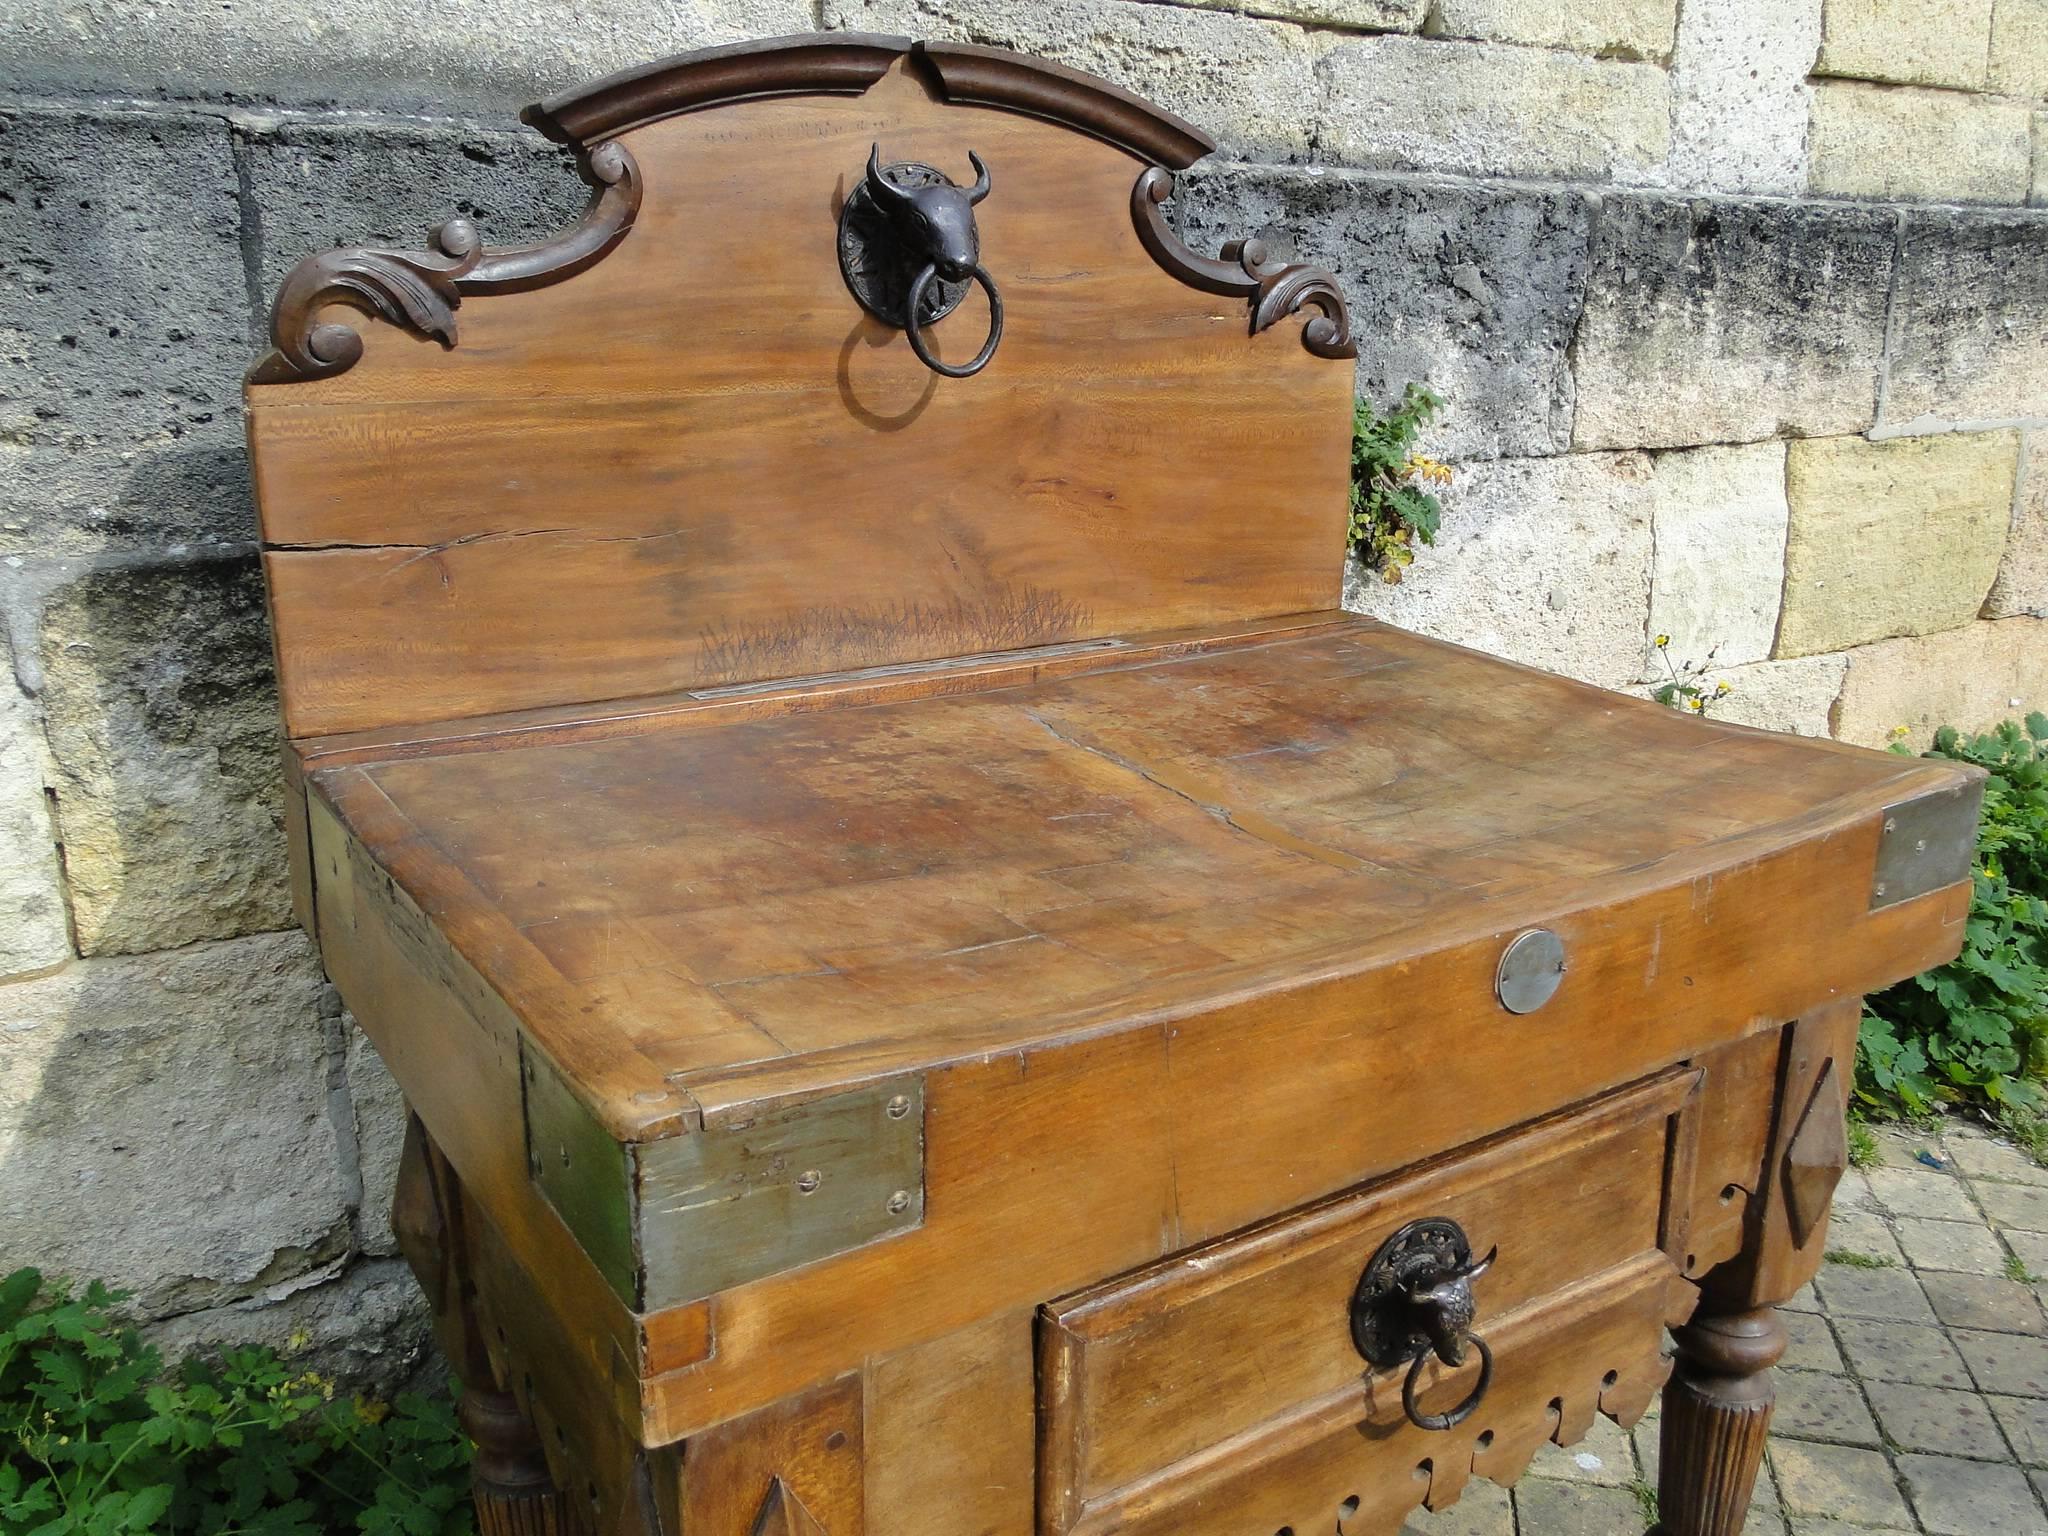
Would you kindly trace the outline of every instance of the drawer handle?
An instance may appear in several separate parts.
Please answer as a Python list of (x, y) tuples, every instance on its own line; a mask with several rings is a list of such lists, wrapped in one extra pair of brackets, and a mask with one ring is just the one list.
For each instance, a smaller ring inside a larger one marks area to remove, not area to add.
[[(1426, 1430), (1447, 1430), (1463, 1422), (1477, 1409), (1491, 1384), (1494, 1356), (1484, 1340), (1470, 1330), (1477, 1313), (1471, 1284), (1496, 1260), (1497, 1247), (1475, 1262), (1466, 1235), (1455, 1221), (1430, 1217), (1409, 1223), (1384, 1242), (1362, 1275), (1351, 1301), (1351, 1327), (1354, 1346), (1370, 1364), (1382, 1368), (1408, 1364), (1402, 1391), (1403, 1408), (1411, 1422)], [(1445, 1413), (1422, 1413), (1415, 1402), (1423, 1370), (1432, 1354), (1450, 1367), (1464, 1364), (1468, 1344), (1479, 1354), (1480, 1377), (1466, 1399)]]

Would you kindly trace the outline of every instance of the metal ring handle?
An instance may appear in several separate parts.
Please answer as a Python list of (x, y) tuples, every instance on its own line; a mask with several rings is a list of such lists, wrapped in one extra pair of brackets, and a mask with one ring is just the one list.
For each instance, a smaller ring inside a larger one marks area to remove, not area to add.
[(1479, 1336), (1467, 1333), (1464, 1338), (1478, 1351), (1481, 1363), (1479, 1380), (1468, 1396), (1456, 1407), (1444, 1413), (1426, 1414), (1419, 1412), (1416, 1403), (1417, 1386), (1423, 1367), (1431, 1357), (1431, 1351), (1425, 1350), (1416, 1355), (1403, 1383), (1402, 1402), (1406, 1415), (1417, 1427), (1429, 1431), (1448, 1430), (1463, 1422), (1475, 1412), (1489, 1388), (1493, 1372), (1493, 1358), (1491, 1350)]
[(977, 264), (969, 274), (988, 296), (991, 313), (990, 332), (979, 353), (968, 364), (957, 366), (945, 364), (929, 351), (922, 336), (919, 312), (927, 288), (937, 274), (936, 263), (926, 263), (912, 283), (905, 306), (905, 330), (915, 354), (932, 371), (951, 378), (967, 378), (981, 371), (991, 359), (1001, 339), (1004, 321), (1004, 311), (1001, 296), (986, 269)]

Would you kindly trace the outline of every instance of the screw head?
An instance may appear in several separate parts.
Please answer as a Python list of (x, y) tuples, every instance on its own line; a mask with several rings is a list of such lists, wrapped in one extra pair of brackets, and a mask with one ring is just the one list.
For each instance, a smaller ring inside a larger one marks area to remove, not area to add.
[(822, 1175), (817, 1169), (805, 1170), (797, 1179), (795, 1186), (800, 1193), (807, 1194), (814, 1192), (819, 1188), (822, 1182)]
[(903, 1118), (910, 1112), (911, 1102), (907, 1095), (898, 1095), (891, 1098), (885, 1106), (885, 1111), (888, 1117), (895, 1120), (899, 1120)]
[(887, 1210), (892, 1214), (901, 1214), (908, 1210), (911, 1200), (910, 1194), (904, 1190), (897, 1190), (891, 1194), (887, 1202)]

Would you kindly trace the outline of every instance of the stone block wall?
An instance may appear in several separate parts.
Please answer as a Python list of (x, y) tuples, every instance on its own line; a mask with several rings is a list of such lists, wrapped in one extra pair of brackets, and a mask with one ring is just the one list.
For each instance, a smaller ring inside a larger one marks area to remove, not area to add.
[(460, 211), (504, 243), (572, 219), (584, 192), (557, 152), (515, 125), (518, 105), (611, 69), (683, 48), (818, 27), (887, 30), (1020, 47), (1107, 75), (1216, 130), (1226, 148), (1186, 182), (1175, 213), (1196, 245), (1257, 233), (1336, 270), (1354, 301), (1361, 392), (1384, 404), (1424, 381), (1449, 402), (1428, 446), (1454, 466), (1442, 536), (1393, 587), (1353, 571), (1347, 601), (1365, 612), (1620, 689), (1657, 677), (1653, 636), (1733, 687), (1716, 712), (1754, 724), (1872, 742), (2048, 703), (2048, 0), (1252, 0), (1240, 7), (1110, 0), (605, 0), (567, 8), (481, 0), (158, 0), (150, 5), (14, 0), (0, 48), (0, 1096), (0, 1270), (22, 1263), (118, 1283), (167, 1345), (295, 1340), (328, 1365), (389, 1384), (417, 1368), (424, 1329), (385, 1227), (402, 1107), (289, 922), (279, 821), (275, 720), (237, 392), (277, 280), (306, 251), (364, 240), (416, 244), (426, 225)]

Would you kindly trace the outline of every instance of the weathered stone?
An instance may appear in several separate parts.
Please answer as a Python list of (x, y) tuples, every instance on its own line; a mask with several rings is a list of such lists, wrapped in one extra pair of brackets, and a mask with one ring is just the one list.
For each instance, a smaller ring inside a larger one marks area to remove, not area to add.
[(62, 881), (56, 854), (56, 835), (44, 794), (42, 751), (33, 708), (15, 687), (4, 642), (0, 642), (0, 979), (45, 969), (66, 960), (71, 953)]
[(1916, 1271), (1942, 1270), (1992, 1275), (2004, 1272), (2007, 1254), (1992, 1230), (1978, 1222), (1967, 1223), (1919, 1218), (1901, 1218), (1894, 1224), (1899, 1244)]
[(1845, 1362), (1825, 1319), (1817, 1313), (1792, 1313), (1780, 1315), (1787, 1332), (1787, 1347), (1780, 1364), (1787, 1369), (1814, 1370), (1836, 1374), (1845, 1373)]
[(1554, 50), (1383, 36), (1344, 41), (1329, 49), (1319, 68), (1326, 89), (1316, 139), (1318, 157), (1357, 167), (1441, 170), (1476, 176), (1531, 176), (1643, 182), (1657, 178), (1669, 147), (1670, 113), (1667, 74), (1655, 65), (1591, 60)]
[(2040, 1300), (2028, 1286), (2001, 1276), (1982, 1276), (1951, 1273), (1930, 1273), (1925, 1279), (1926, 1294), (1941, 1322), (1951, 1327), (2036, 1334), (2048, 1333)]
[(1628, 1435), (1615, 1421), (1602, 1417), (1595, 1419), (1582, 1438), (1567, 1447), (1551, 1443), (1540, 1448), (1526, 1470), (1530, 1477), (1594, 1485), (1626, 1487), (1635, 1479), (1635, 1467)]
[(1707, 191), (1798, 195), (1806, 190), (1806, 144), (1811, 107), (1808, 74), (1820, 41), (1820, 14), (1814, 0), (1687, 0), (1681, 10), (1672, 63), (1673, 126), (1669, 173), (1675, 186)]
[(823, 17), (830, 28), (892, 32), (1010, 47), (1095, 73), (1152, 99), (1201, 126), (1230, 147), (1299, 159), (1307, 155), (1316, 102), (1314, 62), (1324, 44), (1317, 36), (1283, 23), (1125, 0), (1049, 0), (1023, 7), (996, 0), (824, 0)]
[(1999, 570), (1982, 611), (1984, 617), (1993, 619), (2023, 616), (2048, 616), (2048, 437), (2033, 432), (2023, 438), (2020, 478), (2013, 516)]
[(1940, 1328), (1877, 1319), (1837, 1318), (1834, 1326), (1852, 1373), (1864, 1381), (1887, 1381), (1966, 1390), (1972, 1383), (1961, 1358)]
[(1876, 1448), (1882, 1443), (1859, 1384), (1846, 1377), (1810, 1372), (1787, 1371), (1777, 1378), (1778, 1397), (1771, 1424), (1772, 1432), (1801, 1439)]
[(1919, 1386), (1897, 1382), (1869, 1381), (1865, 1386), (1887, 1439), (1906, 1451), (2005, 1459), (2005, 1447), (1989, 1405), (1974, 1391)]
[(1774, 1441), (1770, 1448), (1770, 1459), (1785, 1506), (1794, 1516), (1837, 1516), (1857, 1524), (1892, 1529), (1911, 1529), (1913, 1522), (1884, 1456), (1878, 1451), (1792, 1441)]
[(1573, 352), (1577, 397), (1574, 443), (1580, 448), (1667, 447), (1865, 430), (1873, 421), (1895, 235), (1892, 215), (1858, 208), (1616, 196), (1605, 199), (1595, 216), (1587, 304)]
[(118, 567), (95, 570), (52, 595), (42, 628), (46, 720), (79, 948), (87, 955), (147, 950), (291, 924), (281, 824), (277, 713), (271, 690), (271, 651), (256, 562), (238, 557), (169, 566)]
[(1969, 1186), (1958, 1177), (1929, 1170), (1879, 1168), (1867, 1172), (1867, 1184), (1884, 1209), (1895, 1215), (1943, 1220), (1977, 1222), (1983, 1217), (1972, 1198)]
[(240, 256), (236, 174), (225, 124), (214, 118), (122, 111), (91, 116), (11, 109), (0, 113), (0, 187), (7, 191), (0, 241), (0, 554), (80, 552), (105, 546), (248, 538), (253, 532), (239, 405), (239, 377), (251, 354), (247, 283)]
[(1457, 1502), (1444, 1510), (1434, 1511), (1418, 1506), (1407, 1519), (1397, 1536), (1515, 1536), (1515, 1523), (1509, 1490), (1483, 1479), (1474, 1478), (1467, 1482)]
[(2048, 1188), (2025, 1184), (2004, 1185), (1986, 1182), (1977, 1188), (1976, 1197), (1994, 1226), (2048, 1234)]
[(2009, 1439), (2020, 1462), (2028, 1466), (2048, 1466), (2048, 1402), (2033, 1398), (2002, 1396), (1990, 1396), (1988, 1400), (1993, 1412)]
[(1997, 573), (2011, 511), (2018, 442), (2013, 433), (1950, 435), (1874, 442), (1851, 437), (1802, 440), (1790, 445), (1787, 470), (1790, 522), (1786, 549), (1784, 603), (1777, 647), (1780, 656), (1799, 656), (1839, 650), (1894, 636), (1937, 632), (1966, 624), (1978, 613)]
[(1975, 732), (2037, 709), (2048, 710), (2048, 620), (2019, 618), (1973, 624), (1939, 634), (1888, 641), (1849, 651), (1847, 675), (1836, 711), (1835, 733), (1841, 740), (1876, 746), (1891, 740), (1895, 726), (1906, 728), (1905, 742), (1924, 749), (1938, 726), (1948, 725)]
[(573, 157), (531, 132), (497, 132), (389, 124), (312, 124), (244, 117), (235, 128), (250, 201), (261, 229), (259, 261), (262, 292), (266, 303), (293, 265), (309, 254), (340, 246), (365, 245), (424, 251), (428, 229), (457, 214), (472, 218), (490, 244), (511, 244), (536, 239), (575, 223), (587, 201), (588, 190), (575, 171)]
[(1401, 626), (1614, 688), (1630, 682), (1641, 669), (1649, 591), (1653, 465), (1646, 454), (1620, 454), (1508, 460), (1462, 466), (1443, 500), (1446, 514), (1434, 548), (1423, 549), (1399, 585), (1352, 573), (1345, 605)]
[(356, 1239), (361, 1250), (376, 1255), (396, 1254), (397, 1247), (392, 1228), (392, 1208), (408, 1113), (402, 1092), (360, 1028), (350, 1020), (346, 1022), (346, 1078), (355, 1142), (355, 1159), (361, 1182)]
[(149, 1326), (143, 1333), (169, 1360), (216, 1355), (228, 1349), (268, 1347), (302, 1368), (334, 1380), (345, 1390), (388, 1400), (401, 1391), (445, 1391), (449, 1375), (434, 1346), (424, 1295), (403, 1263), (392, 1259), (369, 1259), (350, 1263), (331, 1278), (309, 1278), (236, 1303), (177, 1316)]
[(1725, 681), (1731, 691), (1713, 700), (1709, 710), (1711, 717), (1750, 727), (1821, 738), (1831, 733), (1831, 715), (1847, 671), (1847, 659), (1835, 654), (1760, 663), (1724, 671), (1717, 668), (1707, 674), (1710, 687)]
[(1826, 0), (1823, 23), (1824, 33), (1815, 73), (1891, 83), (1982, 89), (1986, 83), (1988, 50), (1991, 44), (1993, 0)]
[(1431, 35), (1558, 48), (1605, 58), (1662, 59), (1671, 53), (1678, 8), (1675, 0), (1469, 0), (1437, 0), (1427, 25)]
[(2048, 98), (2048, 0), (1996, 0), (1990, 48), (1988, 77), (1991, 90), (2008, 95), (2041, 99)]
[(1248, 0), (1181, 0), (1187, 4), (1206, 9), (1224, 10), (1246, 15), (1372, 31), (1416, 31), (1422, 26), (1428, 7), (1427, 0)]
[(1584, 297), (1588, 211), (1583, 196), (1565, 191), (1434, 185), (1315, 169), (1288, 171), (1230, 169), (1188, 174), (1177, 200), (1185, 237), (1196, 250), (1214, 252), (1224, 241), (1260, 234), (1297, 258), (1324, 266), (1338, 276), (1349, 300), (1355, 333), (1371, 340), (1359, 350), (1358, 391), (1383, 406), (1398, 400), (1409, 382), (1425, 382), (1446, 400), (1446, 410), (1426, 439), (1432, 452), (1451, 459), (1551, 454), (1568, 448), (1573, 394), (1566, 350)]
[(143, 1315), (162, 1315), (241, 1299), (336, 1258), (348, 1244), (348, 1216), (327, 1104), (327, 1065), (316, 1005), (322, 983), (308, 943), (295, 935), (271, 935), (135, 958), (79, 961), (49, 976), (0, 985), (0, 1271), (26, 1264), (131, 1290)]
[(1827, 1313), (1838, 1318), (1872, 1318), (1898, 1322), (1932, 1324), (1936, 1319), (1918, 1281), (1910, 1271), (1897, 1267), (1870, 1268), (1847, 1263), (1824, 1263), (1815, 1281)]
[(2029, 112), (2025, 106), (1963, 92), (1824, 80), (1815, 84), (1811, 122), (1811, 191), (1830, 195), (1947, 202), (2021, 203), (2028, 195), (2031, 150)]
[(1904, 432), (1925, 421), (1976, 422), (2048, 417), (2048, 217), (2031, 213), (1960, 215), (1952, 212), (1907, 214), (1900, 245), (1894, 343), (1888, 366), (1882, 422)]
[(1615, 1536), (1642, 1526), (1642, 1511), (1631, 1489), (1575, 1485), (1551, 1481), (1531, 1480), (1518, 1486), (1514, 1494), (1522, 1530), (1553, 1536)]
[(2032, 138), (2033, 144), (2031, 185), (2028, 200), (2031, 205), (2048, 205), (2048, 110), (2034, 112), (2032, 123)]
[(1980, 1536), (1989, 1531), (2004, 1536), (2048, 1536), (2048, 1523), (2025, 1475), (2018, 1468), (1951, 1456), (1908, 1454), (1897, 1459), (1922, 1525), (1929, 1536)]
[(253, 0), (165, 0), (147, 5), (76, 5), (67, 0), (17, 0), (8, 7), (8, 47), (0, 52), (0, 81), (30, 89), (286, 101), (309, 104), (421, 106), (441, 112), (460, 102), (506, 113), (547, 94), (674, 51), (809, 30), (817, 23), (812, 8), (789, 0), (583, 0), (570, 17), (559, 10), (490, 0), (443, 0), (428, 12), (399, 0), (298, 0), (287, 13)]
[[(1663, 658), (1680, 671), (1698, 668), (1711, 656), (1716, 667), (1733, 667), (1761, 661), (1770, 655), (1779, 615), (1787, 524), (1784, 444), (1774, 442), (1743, 446), (1706, 448), (1657, 455), (1655, 462), (1653, 521), (1654, 552), (1649, 627), (1653, 636), (1669, 637)], [(1664, 680), (1654, 649), (1647, 658), (1645, 676), (1654, 682)]]

